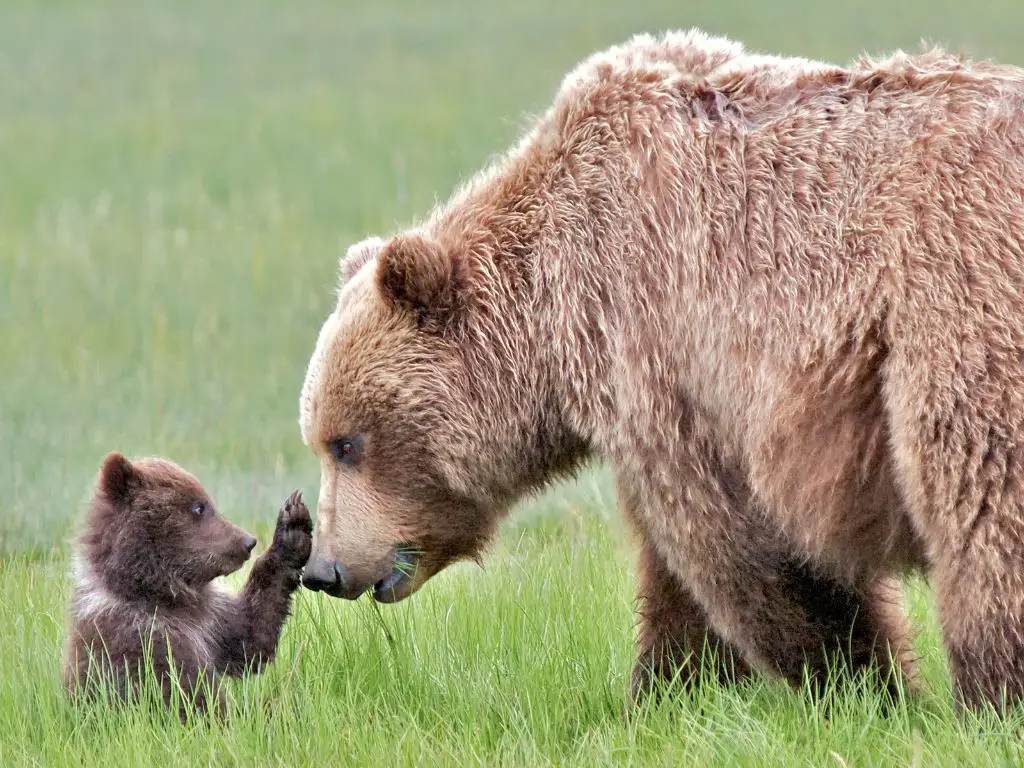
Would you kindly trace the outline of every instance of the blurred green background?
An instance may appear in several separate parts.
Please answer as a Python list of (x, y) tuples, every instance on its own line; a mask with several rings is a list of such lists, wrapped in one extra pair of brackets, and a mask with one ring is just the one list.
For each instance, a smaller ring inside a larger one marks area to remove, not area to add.
[[(320, 322), (332, 306), (336, 259), (353, 240), (406, 224), (516, 138), (527, 114), (544, 109), (565, 72), (588, 53), (639, 32), (694, 25), (743, 40), (750, 48), (844, 61), (860, 53), (917, 47), (922, 38), (976, 55), (1019, 63), (1024, 4), (1010, 0), (862, 2), (658, 2), (326, 2), (98, 0), (94, 2), (0, 0), (0, 552), (48, 549), (66, 543), (105, 452), (169, 455), (196, 472), (232, 518), (269, 524), (280, 501), (296, 486), (316, 498), (317, 466), (300, 442), (296, 400)], [(552, 508), (550, 497), (529, 506), (539, 516)]]

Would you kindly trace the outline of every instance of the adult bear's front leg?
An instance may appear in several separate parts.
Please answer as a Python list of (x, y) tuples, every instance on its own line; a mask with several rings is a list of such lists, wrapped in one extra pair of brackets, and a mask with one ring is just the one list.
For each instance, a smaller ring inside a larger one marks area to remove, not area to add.
[(865, 586), (847, 585), (810, 564), (796, 552), (755, 503), (741, 474), (721, 460), (712, 446), (692, 436), (658, 450), (635, 451), (630, 458), (649, 461), (620, 472), (620, 485), (630, 497), (643, 501), (634, 512), (652, 550), (684, 589), (673, 591), (671, 581), (661, 577), (646, 585), (683, 607), (678, 595), (692, 596), (716, 634), (748, 664), (778, 674), (795, 687), (803, 684), (805, 673), (814, 684), (823, 681), (834, 666), (843, 671), (858, 671), (874, 666), (895, 684), (893, 659), (906, 660), (906, 623), (901, 613), (879, 602), (890, 593), (888, 580)]
[(634, 501), (626, 493), (620, 493), (620, 503), (641, 536), (641, 548), (637, 564), (639, 628), (637, 643), (637, 658), (631, 677), (631, 695), (634, 703), (638, 703), (661, 683), (677, 680), (685, 686), (694, 685), (705, 672), (723, 684), (744, 679), (751, 671), (743, 656), (710, 627), (704, 609), (666, 563), (642, 527)]

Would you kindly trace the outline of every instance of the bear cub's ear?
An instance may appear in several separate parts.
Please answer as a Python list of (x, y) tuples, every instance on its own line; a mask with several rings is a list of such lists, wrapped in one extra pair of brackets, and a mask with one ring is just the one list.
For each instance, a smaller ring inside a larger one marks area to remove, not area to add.
[(377, 257), (377, 278), (383, 295), (404, 309), (416, 315), (421, 328), (434, 332), (440, 331), (455, 319), (461, 306), (462, 289), (457, 260), (437, 243), (417, 234), (408, 233), (399, 235), (387, 242)]
[(126, 501), (129, 497), (141, 484), (141, 478), (137, 470), (125, 456), (118, 452), (112, 452), (105, 457), (99, 475), (99, 486), (104, 495), (112, 502)]

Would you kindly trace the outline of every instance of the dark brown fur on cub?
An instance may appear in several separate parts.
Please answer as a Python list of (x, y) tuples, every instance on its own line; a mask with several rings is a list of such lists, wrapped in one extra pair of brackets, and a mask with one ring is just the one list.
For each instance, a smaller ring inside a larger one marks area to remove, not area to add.
[(190, 699), (201, 712), (212, 706), (223, 711), (224, 699), (215, 686), (221, 676), (260, 670), (274, 658), (282, 627), (289, 614), (291, 598), (310, 552), (312, 523), (298, 491), (292, 494), (280, 511), (272, 545), (254, 564), (248, 581), (238, 596), (225, 593), (212, 584), (215, 578), (235, 572), (247, 561), (257, 540), (220, 515), (198, 479), (171, 461), (153, 458), (130, 461), (117, 452), (104, 459), (75, 562), (75, 589), (71, 605), (71, 628), (66, 647), (65, 686), (72, 695), (101, 680), (120, 699), (137, 692), (144, 664), (148, 662), (160, 683), (165, 703), (170, 703), (173, 690), (180, 685), (182, 706)]

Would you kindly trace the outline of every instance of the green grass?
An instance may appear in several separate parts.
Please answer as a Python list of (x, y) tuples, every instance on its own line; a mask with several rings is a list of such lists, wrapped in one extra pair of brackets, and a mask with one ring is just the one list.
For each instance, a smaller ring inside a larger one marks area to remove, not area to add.
[(615, 513), (609, 479), (600, 469), (521, 507), (481, 569), (465, 565), (441, 575), (416, 597), (398, 606), (343, 603), (302, 591), (277, 662), (266, 675), (232, 685), (235, 713), (228, 725), (189, 728), (141, 709), (120, 713), (71, 709), (61, 697), (59, 678), (67, 590), (65, 553), (100, 461), (108, 450), (171, 456), (199, 474), (227, 514), (268, 540), (277, 507), (296, 486), (315, 498), (318, 468), (301, 443), (297, 426), (297, 396), (319, 324), (330, 308), (337, 257), (352, 240), (406, 223), (515, 138), (526, 113), (544, 108), (565, 71), (588, 52), (639, 31), (694, 25), (744, 39), (751, 47), (838, 60), (930, 39), (979, 55), (1024, 64), (1019, 38), (1024, 9), (1016, 0), (827, 3), (657, 0), (451, 3), (230, 0), (214, 3), (131, 0), (0, 0), (0, 558), (0, 765), (277, 764), (515, 764), (547, 763), (856, 765), (1021, 764), (1021, 741), (1014, 725), (955, 719), (928, 589), (915, 582), (911, 602), (931, 692), (886, 714), (869, 690), (843, 695), (829, 713), (773, 682), (730, 691), (707, 686), (692, 700), (671, 702), (630, 720), (621, 718), (632, 657), (632, 547)]

